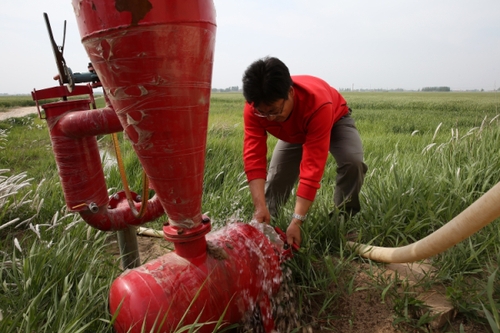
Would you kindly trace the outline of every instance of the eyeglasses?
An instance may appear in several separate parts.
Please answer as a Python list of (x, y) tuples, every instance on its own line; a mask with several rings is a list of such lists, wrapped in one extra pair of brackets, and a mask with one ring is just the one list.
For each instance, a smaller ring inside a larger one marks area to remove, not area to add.
[(254, 107), (254, 114), (258, 117), (265, 118), (276, 117), (282, 114), (283, 112), (286, 100), (287, 99), (283, 99), (283, 102), (281, 106), (278, 110), (272, 110), (268, 113), (264, 113), (258, 109), (259, 108)]

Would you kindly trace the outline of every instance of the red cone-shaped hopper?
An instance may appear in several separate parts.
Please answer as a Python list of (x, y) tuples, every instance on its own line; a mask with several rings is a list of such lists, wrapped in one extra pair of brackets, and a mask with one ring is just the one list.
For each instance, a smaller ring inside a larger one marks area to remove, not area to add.
[(72, 0), (83, 44), (117, 115), (139, 158), (162, 205), (169, 217), (171, 226), (190, 228), (198, 226), (201, 222), (201, 203), (206, 139), (215, 35), (215, 11), (212, 1), (190, 0), (167, 1), (163, 0)]

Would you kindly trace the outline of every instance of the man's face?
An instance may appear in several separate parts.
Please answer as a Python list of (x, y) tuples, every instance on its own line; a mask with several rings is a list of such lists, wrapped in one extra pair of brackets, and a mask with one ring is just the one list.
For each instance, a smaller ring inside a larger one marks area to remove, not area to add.
[(254, 107), (254, 114), (258, 117), (265, 118), (271, 121), (284, 122), (289, 116), (293, 108), (293, 88), (291, 87), (289, 91), (287, 99), (279, 99), (274, 102), (270, 104), (261, 104), (257, 107)]

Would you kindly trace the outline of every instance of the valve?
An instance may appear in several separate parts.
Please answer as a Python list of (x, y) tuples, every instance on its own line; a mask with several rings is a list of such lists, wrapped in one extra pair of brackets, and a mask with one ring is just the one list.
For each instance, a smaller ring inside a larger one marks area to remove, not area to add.
[(287, 242), (287, 238), (285, 233), (278, 227), (274, 227), (274, 229), (284, 243), (283, 252), (282, 250), (281, 257), (281, 262), (283, 262), (293, 257), (293, 251), (298, 252), (300, 248), (297, 244), (293, 243), (291, 247)]
[(83, 73), (77, 72), (73, 73), (69, 67), (68, 71), (71, 78), (70, 81), (76, 84), (77, 83), (91, 83), (95, 86), (96, 84), (100, 82), (96, 72), (94, 68), (93, 67), (92, 63), (88, 62), (88, 72), (81, 72)]

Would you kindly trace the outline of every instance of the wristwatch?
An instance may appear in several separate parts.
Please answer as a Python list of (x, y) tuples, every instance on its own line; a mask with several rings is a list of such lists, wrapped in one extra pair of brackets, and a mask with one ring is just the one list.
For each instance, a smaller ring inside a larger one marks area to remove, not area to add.
[(292, 218), (294, 218), (301, 221), (302, 222), (304, 222), (307, 216), (308, 215), (301, 215), (294, 213), (292, 214)]

